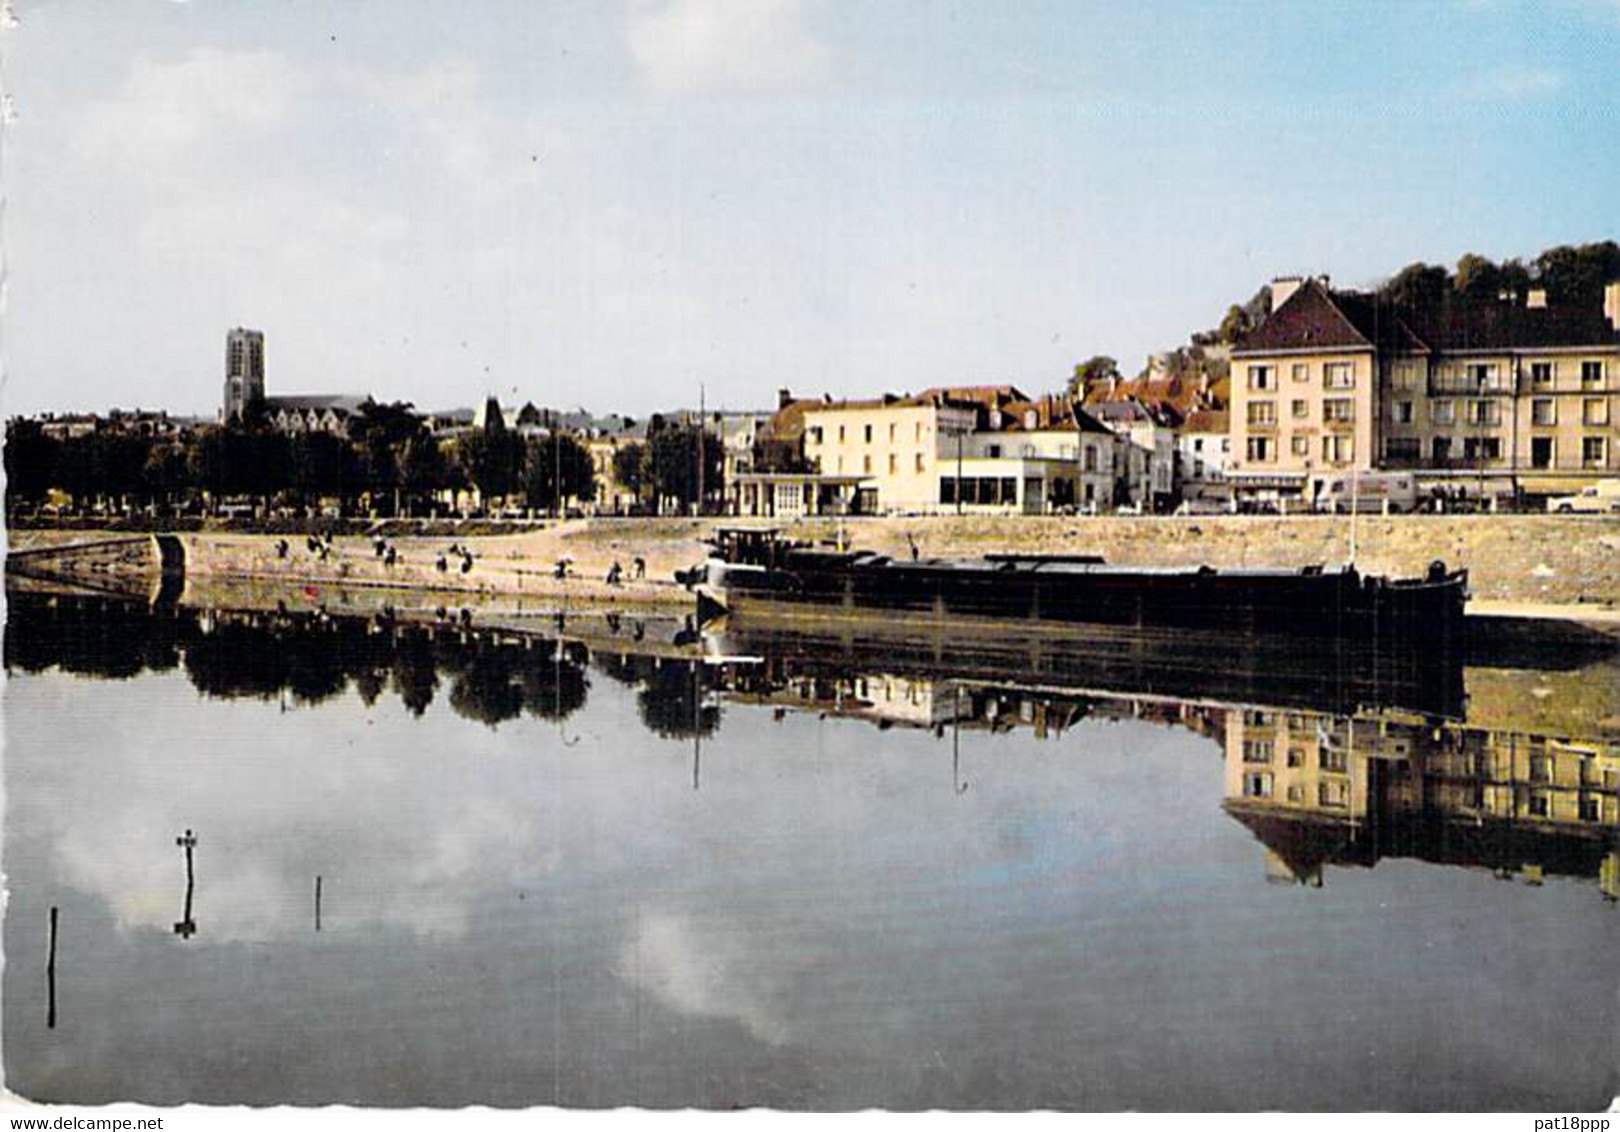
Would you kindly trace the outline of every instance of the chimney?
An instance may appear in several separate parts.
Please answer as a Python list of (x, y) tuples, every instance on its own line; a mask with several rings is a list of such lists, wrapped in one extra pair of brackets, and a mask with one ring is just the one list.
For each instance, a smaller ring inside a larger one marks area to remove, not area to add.
[(1545, 309), (1547, 305), (1547, 292), (1545, 288), (1530, 288), (1526, 294), (1526, 309)]
[(1298, 276), (1284, 276), (1274, 278), (1271, 284), (1272, 300), (1271, 306), (1273, 311), (1282, 307), (1300, 288), (1305, 280)]
[(1604, 313), (1611, 325), (1616, 331), (1620, 333), (1620, 280), (1606, 285), (1604, 295)]
[(778, 392), (778, 410), (786, 408), (792, 402), (793, 398), (791, 392), (788, 388), (780, 388)]

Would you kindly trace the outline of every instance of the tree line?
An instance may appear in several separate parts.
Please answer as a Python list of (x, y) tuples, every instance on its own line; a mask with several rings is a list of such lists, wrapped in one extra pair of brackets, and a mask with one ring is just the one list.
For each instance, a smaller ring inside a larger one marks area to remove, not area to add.
[[(228, 500), (251, 501), (256, 508), (309, 512), (334, 499), (343, 515), (357, 512), (412, 517), (434, 514), (445, 492), (476, 488), (486, 511), (517, 507), (556, 513), (569, 501), (594, 500), (597, 476), (592, 456), (577, 436), (561, 432), (529, 437), (507, 427), (497, 408), (481, 427), (441, 442), (408, 403), (367, 401), (351, 418), (346, 436), (325, 432), (280, 433), (260, 413), (171, 436), (151, 436), (107, 428), (68, 438), (51, 436), (38, 420), (18, 417), (7, 423), (5, 453), (8, 504), (14, 512), (38, 508), (59, 492), (79, 511), (215, 511)], [(611, 473), (640, 508), (655, 507), (661, 498), (686, 508), (697, 500), (700, 480), (705, 498), (716, 496), (722, 483), (721, 445), (712, 434), (654, 417), (646, 440), (616, 448)]]

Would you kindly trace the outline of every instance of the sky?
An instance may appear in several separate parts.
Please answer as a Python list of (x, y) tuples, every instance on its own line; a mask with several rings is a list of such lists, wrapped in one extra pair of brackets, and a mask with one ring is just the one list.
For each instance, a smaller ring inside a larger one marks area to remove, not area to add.
[(265, 331), (268, 393), (366, 393), (431, 409), (472, 405), (486, 397), (636, 414), (697, 404), (736, 409), (774, 406), (777, 390), (838, 396), (1008, 381), (1032, 393), (1060, 387), (1076, 361), (1101, 352), (1136, 373), (1148, 352), (1176, 347), (1278, 274), (1325, 273), (1344, 286), (1371, 284), (1415, 260), (1452, 263), (1463, 253), (1531, 257), (1546, 246), (1620, 237), (1620, 0), (1128, 3), (797, 0), (542, 0), (508, 3), (9, 0), (4, 39), (2, 410), (7, 414), (142, 406), (211, 416), (220, 406), (225, 330), (240, 324)]

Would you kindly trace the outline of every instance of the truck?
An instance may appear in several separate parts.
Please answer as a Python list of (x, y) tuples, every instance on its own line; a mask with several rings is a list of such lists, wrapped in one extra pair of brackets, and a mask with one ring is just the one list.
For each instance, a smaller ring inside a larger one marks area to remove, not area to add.
[(1574, 495), (1552, 497), (1547, 500), (1547, 511), (1557, 513), (1595, 513), (1599, 514), (1620, 513), (1620, 479), (1605, 479), (1589, 485)]
[(1354, 476), (1344, 475), (1326, 477), (1319, 481), (1313, 505), (1317, 512), (1348, 513), (1354, 510), (1362, 513), (1407, 512), (1417, 509), (1419, 499), (1415, 475), (1403, 472), (1369, 472)]

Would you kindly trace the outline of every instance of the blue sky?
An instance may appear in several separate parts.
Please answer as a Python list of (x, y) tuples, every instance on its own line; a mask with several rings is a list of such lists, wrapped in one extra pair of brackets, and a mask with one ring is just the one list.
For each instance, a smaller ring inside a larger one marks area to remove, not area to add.
[(499, 4), (235, 2), (13, 3), (3, 71), (12, 106), (0, 176), (6, 195), (5, 412), (149, 405), (209, 414), (218, 407), (224, 329), (241, 323), (265, 330), (271, 392), (370, 392), (431, 408), (471, 404), (486, 395), (638, 413), (697, 401), (740, 408), (772, 404), (776, 388), (842, 395), (986, 380), (1055, 389), (1077, 359), (1108, 352), (1134, 372), (1148, 351), (1177, 345), (1278, 273), (1325, 272), (1343, 284), (1371, 283), (1417, 258), (1450, 263), (1467, 250), (1502, 258), (1620, 234), (1620, 0), (1439, 0), (1433, 3), (843, 3), (820, 0), (645, 0)]

